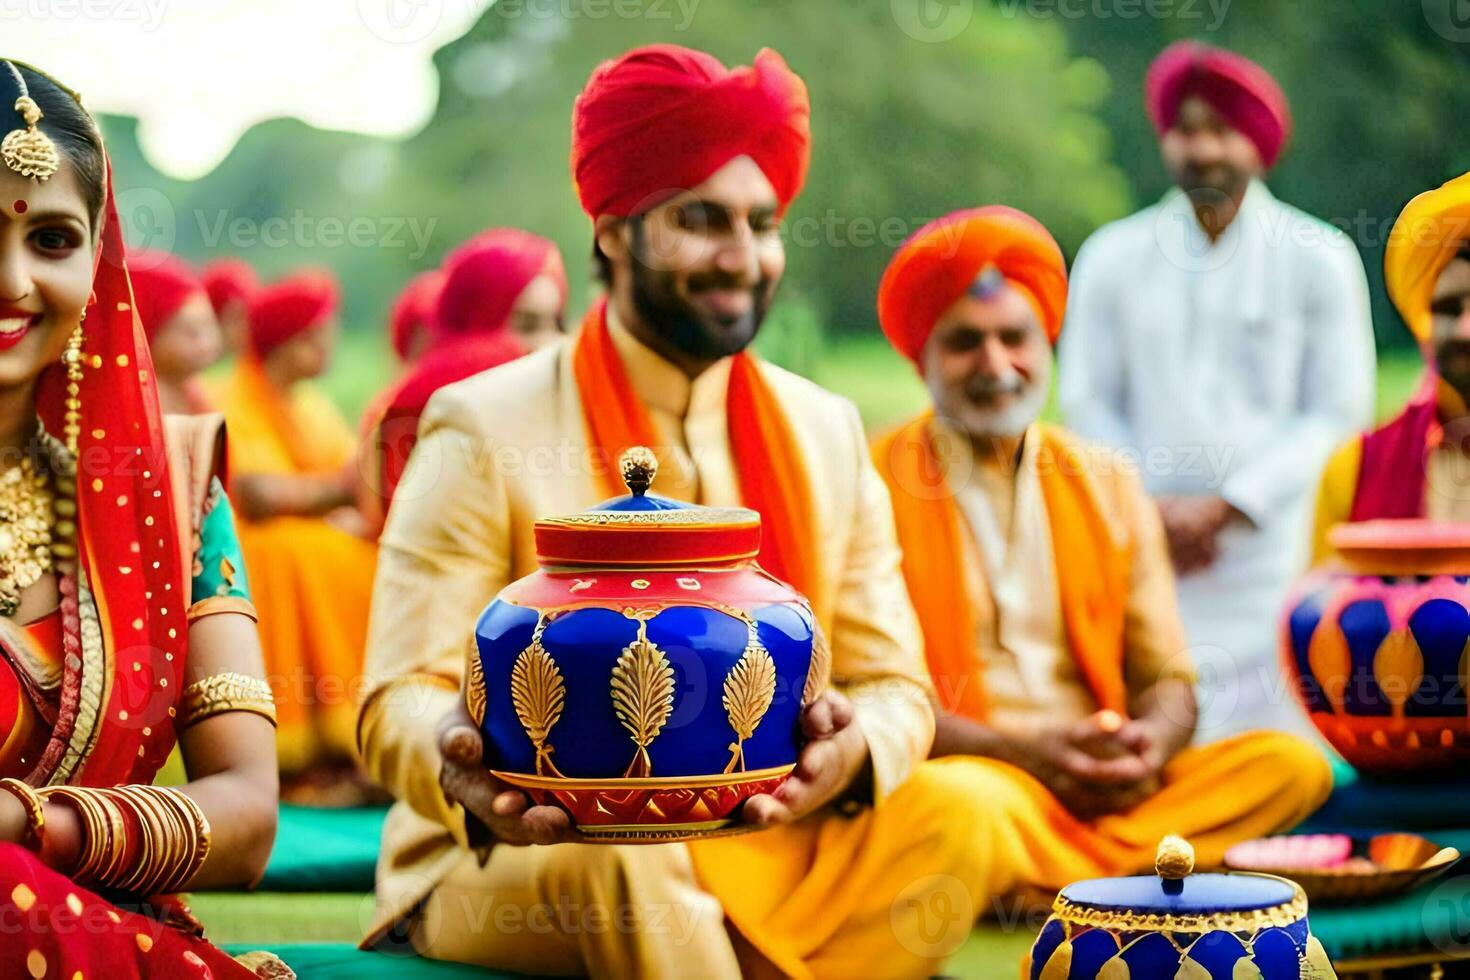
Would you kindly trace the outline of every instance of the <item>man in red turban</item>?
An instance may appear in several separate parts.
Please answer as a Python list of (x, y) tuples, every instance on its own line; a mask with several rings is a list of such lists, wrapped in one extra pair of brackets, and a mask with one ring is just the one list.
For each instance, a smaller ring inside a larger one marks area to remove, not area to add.
[(221, 331), (205, 291), (195, 271), (184, 261), (168, 253), (135, 249), (128, 256), (135, 305), (146, 333), (153, 358), (160, 403), (166, 413), (197, 414), (208, 410), (207, 398), (197, 376), (221, 357), (222, 348)]
[[(364, 765), (399, 801), (388, 821), (372, 943), (396, 924), (420, 953), (504, 970), (642, 977), (772, 975), (927, 975), (967, 936), (973, 922), (962, 912), (938, 941), (918, 920), (948, 883), (979, 892), (996, 803), (949, 795), (951, 762), (924, 764), (934, 724), (917, 626), (901, 575), (891, 511), (852, 404), (749, 353), (785, 267), (779, 220), (802, 185), (809, 156), (809, 109), (804, 85), (774, 52), (761, 51), (751, 66), (727, 68), (708, 54), (666, 44), (638, 49), (597, 67), (574, 108), (571, 165), (608, 292), (594, 303), (577, 336), (438, 391), (423, 414), (417, 448), (383, 530), (367, 668), (376, 685), (366, 693), (360, 728)], [(532, 531), (537, 518), (580, 511), (620, 491), (613, 461), (635, 444), (658, 455), (657, 493), (687, 501), (752, 507), (762, 515), (761, 566), (807, 595), (831, 656), (831, 688), (805, 702), (800, 723), (807, 740), (794, 777), (745, 803), (741, 818), (760, 833), (638, 847), (582, 845), (564, 810), (536, 805), (486, 772), (480, 731), (464, 707), (465, 648), (487, 598), (536, 567)], [(545, 907), (616, 909), (617, 927), (597, 933), (559, 922), (542, 932), (484, 929), (472, 911), (487, 896), (525, 916)], [(683, 924), (677, 936), (660, 924), (665, 915)]]
[(883, 276), (878, 295), (879, 322), (894, 347), (920, 369), (934, 407), (874, 443), (874, 462), (889, 486), (909, 590), (920, 619), (926, 657), (940, 704), (934, 755), (1000, 761), (1009, 767), (974, 770), (975, 791), (1006, 799), (1014, 834), (1045, 860), (995, 854), (1028, 888), (1052, 891), (1079, 877), (1142, 872), (1152, 864), (1155, 841), (1165, 833), (1182, 833), (1213, 863), (1238, 841), (1281, 831), (1313, 812), (1331, 786), (1326, 760), (1305, 743), (1275, 732), (1238, 739), (1226, 746), (1187, 750), (1196, 713), (1193, 680), (1168, 554), (1156, 509), (1132, 470), (1058, 426), (1040, 422), (1067, 295), (1067, 272), (1060, 249), (1041, 223), (1012, 208), (993, 206), (955, 212), (928, 224), (901, 246)]
[(1313, 730), (1298, 705), (1278, 694), (1276, 617), (1303, 558), (1310, 490), (1334, 445), (1372, 417), (1374, 349), (1366, 274), (1354, 243), (1337, 229), (1274, 198), (1264, 181), (1292, 131), (1285, 98), (1265, 70), (1237, 54), (1186, 41), (1159, 54), (1144, 83), (1149, 113), (1158, 130), (1163, 160), (1176, 186), (1157, 203), (1097, 231), (1078, 251), (1060, 356), (1059, 400), (1068, 422), (1080, 434), (1125, 451), (1143, 464), (1145, 486), (1158, 503), (1179, 582), (1180, 604), (1190, 643), (1201, 657), (1200, 677), (1216, 679), (1200, 692), (1199, 740), (1207, 742), (1252, 729), (1275, 727), (1307, 734)]
[(378, 530), (416, 443), (419, 419), (430, 398), (442, 388), (561, 339), (568, 286), (560, 252), (550, 240), (516, 228), (494, 228), (478, 234), (449, 254), (442, 269), (423, 274), (411, 284), (405, 296), (427, 280), (432, 287), (417, 290), (431, 300), (425, 322), (425, 351), (371, 407), (363, 449), (367, 457), (363, 469), (369, 483), (362, 488), (360, 505), (371, 526)]
[(390, 311), (389, 320), (389, 334), (390, 344), (400, 363), (406, 366), (415, 362), (431, 345), (431, 324), (444, 280), (443, 272), (432, 268), (415, 276), (402, 290)]
[(209, 263), (203, 269), (201, 279), (222, 330), (227, 352), (236, 353), (243, 349), (248, 329), (248, 307), (250, 297), (258, 287), (258, 279), (251, 265), (238, 258), (222, 258)]
[(331, 786), (329, 799), (350, 800), (355, 796), (354, 707), (335, 686), (359, 675), (376, 548), (363, 537), (365, 524), (357, 508), (357, 437), (330, 399), (314, 385), (330, 363), (338, 329), (339, 287), (331, 272), (315, 269), (298, 272), (254, 291), (249, 298), (248, 341), (215, 397), (229, 427), (229, 461), (242, 550), (255, 587), (259, 630), (269, 676), (293, 679), (278, 700), (278, 748), (285, 797), (312, 803)]

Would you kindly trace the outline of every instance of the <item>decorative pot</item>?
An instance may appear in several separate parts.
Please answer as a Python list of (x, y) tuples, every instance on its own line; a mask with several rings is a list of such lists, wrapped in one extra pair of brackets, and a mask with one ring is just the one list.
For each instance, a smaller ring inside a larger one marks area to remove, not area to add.
[(1178, 837), (1166, 837), (1159, 846), (1155, 875), (1087, 880), (1063, 888), (1022, 969), (1023, 980), (1321, 980), (1337, 976), (1321, 945), (1310, 933), (1305, 893), (1288, 879), (1255, 873), (1193, 874), (1194, 850)]
[(537, 521), (534, 532), (540, 569), (504, 589), (477, 621), (466, 686), (466, 701), (485, 738), (486, 762), (495, 776), (526, 791), (536, 803), (562, 806), (590, 841), (659, 842), (740, 831), (739, 807), (754, 794), (772, 792), (787, 778), (798, 758), (800, 711), (826, 687), (830, 664), (809, 604), (799, 593), (759, 568), (760, 518), (752, 509), (698, 507), (647, 493), (658, 465), (652, 452), (639, 446), (625, 453), (619, 465), (630, 492), (582, 513)]
[(1320, 732), (1355, 768), (1382, 774), (1401, 774), (1462, 764), (1470, 758), (1470, 705), (1466, 698), (1467, 644), (1470, 638), (1470, 527), (1415, 520), (1383, 520), (1337, 525), (1328, 538), (1342, 560), (1307, 577), (1294, 592), (1284, 617), (1282, 644), (1285, 663), (1298, 696)]

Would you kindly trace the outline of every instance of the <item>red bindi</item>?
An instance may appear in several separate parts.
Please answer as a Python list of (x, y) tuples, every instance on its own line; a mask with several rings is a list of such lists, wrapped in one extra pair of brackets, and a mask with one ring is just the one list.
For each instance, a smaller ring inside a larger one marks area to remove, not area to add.
[(14, 202), (13, 209), (17, 214), (24, 214), (28, 209), (28, 203), (24, 200), (18, 200)]

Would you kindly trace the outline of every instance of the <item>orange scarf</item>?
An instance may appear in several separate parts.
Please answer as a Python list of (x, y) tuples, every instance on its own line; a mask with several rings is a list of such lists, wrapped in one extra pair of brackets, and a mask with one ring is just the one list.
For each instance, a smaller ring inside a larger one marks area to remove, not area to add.
[[(764, 569), (795, 587), (813, 602), (818, 622), (830, 629), (829, 611), (815, 606), (823, 595), (816, 552), (815, 509), (805, 464), (778, 400), (770, 389), (753, 354), (743, 353), (733, 356), (726, 399), (729, 439), (744, 504), (762, 514), (762, 537), (759, 561)], [(589, 446), (600, 452), (602, 491), (609, 497), (623, 492), (614, 463), (629, 446), (642, 445), (657, 449), (661, 445), (652, 418), (630, 383), (607, 326), (604, 298), (588, 311), (575, 344), (572, 365), (582, 405)]]
[[(902, 569), (922, 627), (928, 664), (946, 710), (984, 722), (989, 711), (973, 613), (965, 588), (963, 522), (932, 444), (932, 412), (927, 412), (874, 443), (873, 451), (877, 467), (890, 489), (903, 558)], [(1117, 542), (1096, 501), (1083, 463), (1055, 428), (1038, 424), (1031, 435), (1041, 438), (1037, 465), (1051, 530), (1061, 604), (1067, 637), (1084, 679), (1100, 706), (1126, 713), (1127, 695), (1123, 669), (1123, 630), (1131, 552)]]

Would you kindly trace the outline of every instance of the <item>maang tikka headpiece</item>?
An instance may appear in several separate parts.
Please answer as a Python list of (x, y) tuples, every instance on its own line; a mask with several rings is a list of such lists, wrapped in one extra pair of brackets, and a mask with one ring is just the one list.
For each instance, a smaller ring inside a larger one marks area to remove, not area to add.
[(37, 128), (37, 124), (43, 116), (39, 107), (31, 97), (23, 76), (13, 63), (7, 61), (3, 64), (14, 77), (19, 95), (14, 106), (25, 125), (8, 133), (0, 144), (0, 157), (9, 169), (25, 177), (31, 177), (43, 183), (55, 174), (60, 166), (60, 156), (51, 138)]

